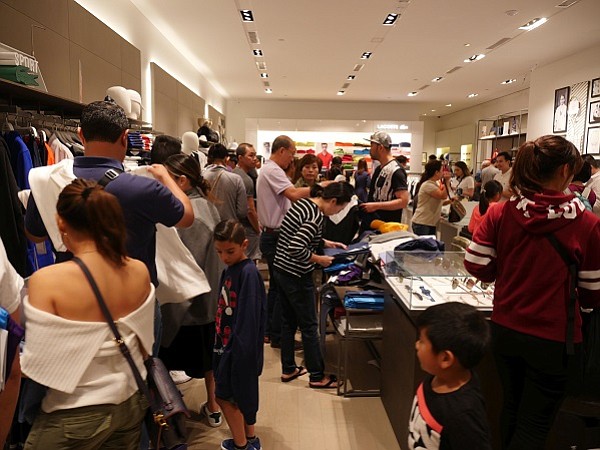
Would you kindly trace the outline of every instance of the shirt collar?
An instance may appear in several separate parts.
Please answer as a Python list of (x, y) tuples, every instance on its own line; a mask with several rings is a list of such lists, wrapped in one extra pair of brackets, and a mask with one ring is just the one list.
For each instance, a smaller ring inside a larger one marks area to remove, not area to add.
[(122, 163), (117, 160), (110, 158), (106, 157), (94, 156), (79, 156), (74, 158), (74, 167), (81, 168), (94, 168), (103, 167), (117, 169), (123, 172), (124, 168)]

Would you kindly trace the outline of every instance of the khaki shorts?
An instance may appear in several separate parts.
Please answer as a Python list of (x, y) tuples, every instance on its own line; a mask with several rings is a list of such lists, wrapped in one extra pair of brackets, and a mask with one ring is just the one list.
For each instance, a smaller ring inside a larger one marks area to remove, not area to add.
[(64, 450), (68, 449), (85, 450), (104, 449), (135, 450), (139, 449), (140, 441), (141, 424), (148, 406), (145, 398), (138, 392), (122, 403), (117, 405), (103, 404), (55, 411), (51, 413), (40, 412), (36, 418), (25, 445), (25, 449), (32, 450)]

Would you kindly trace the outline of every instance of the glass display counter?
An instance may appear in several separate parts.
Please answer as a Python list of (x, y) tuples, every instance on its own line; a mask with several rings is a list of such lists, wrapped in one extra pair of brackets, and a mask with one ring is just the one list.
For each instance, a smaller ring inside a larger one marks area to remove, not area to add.
[(470, 275), (464, 267), (464, 252), (393, 251), (385, 253), (383, 271), (388, 285), (409, 310), (422, 310), (433, 305), (453, 301), (469, 304), (483, 311), (488, 311), (492, 310), (493, 291), (494, 287), (493, 283), (484, 283)]

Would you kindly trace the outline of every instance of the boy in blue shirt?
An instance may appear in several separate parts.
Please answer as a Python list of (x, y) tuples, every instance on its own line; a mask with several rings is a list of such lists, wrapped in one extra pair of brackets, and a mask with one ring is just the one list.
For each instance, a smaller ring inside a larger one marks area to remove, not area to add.
[(216, 319), (216, 334), (213, 361), (213, 365), (216, 388), (215, 395), (231, 431), (233, 438), (224, 440), (221, 445), (221, 450), (261, 450), (260, 440), (255, 434), (255, 428), (259, 389), (258, 380), (263, 368), (264, 328), (266, 313), (266, 294), (263, 280), (255, 264), (245, 254), (248, 245), (243, 224), (231, 219), (219, 223), (214, 230), (216, 252), (227, 267), (221, 276), (220, 289)]

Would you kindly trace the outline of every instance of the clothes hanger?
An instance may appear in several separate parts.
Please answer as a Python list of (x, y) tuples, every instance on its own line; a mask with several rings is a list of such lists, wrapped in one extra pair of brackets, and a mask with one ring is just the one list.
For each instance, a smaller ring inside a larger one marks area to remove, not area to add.
[(7, 133), (11, 131), (14, 131), (14, 128), (12, 124), (8, 121), (8, 115), (6, 115), (5, 118), (5, 120), (2, 126), (2, 133)]

